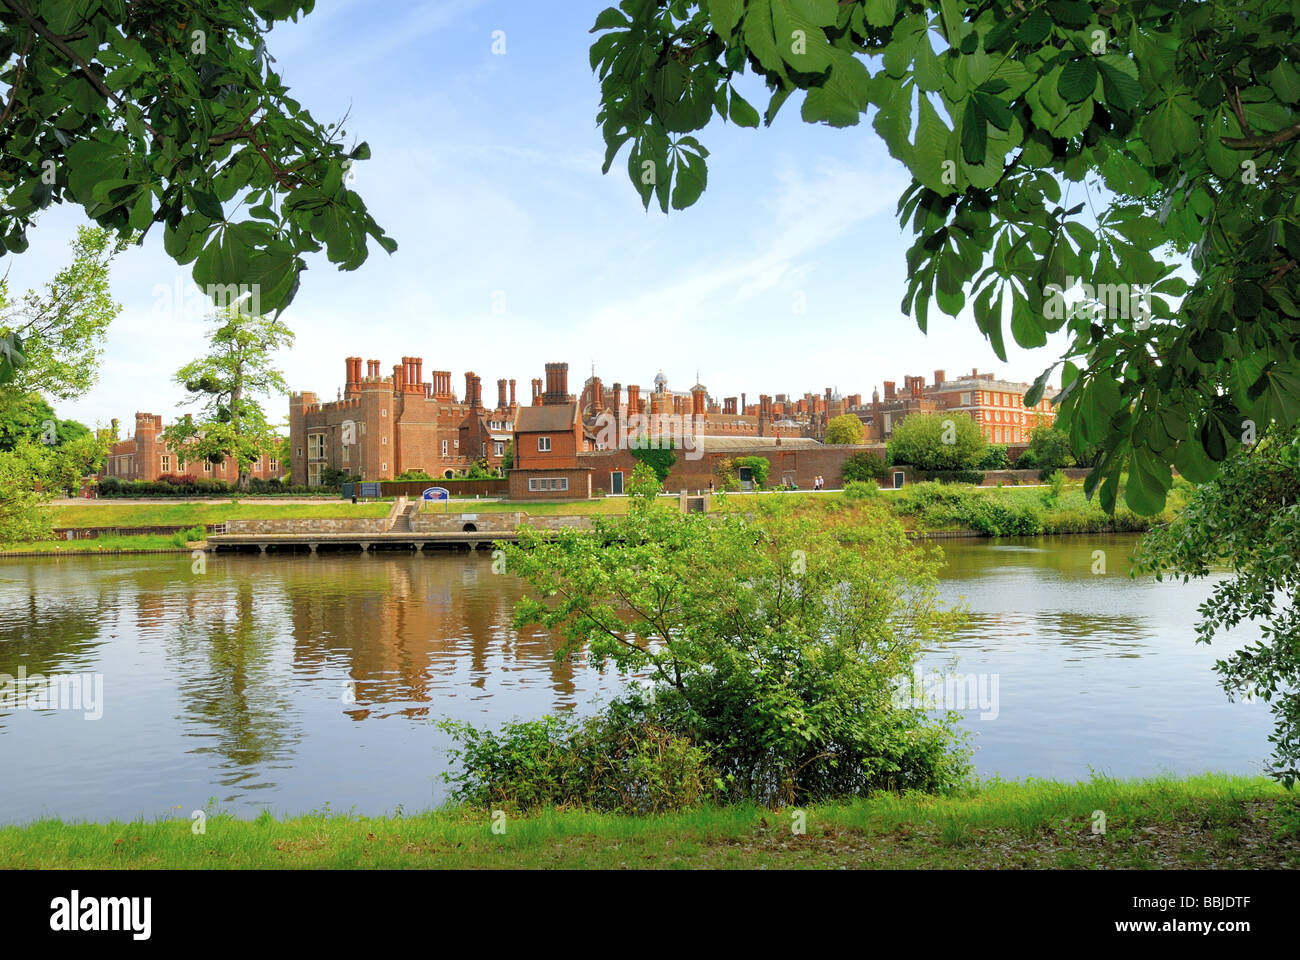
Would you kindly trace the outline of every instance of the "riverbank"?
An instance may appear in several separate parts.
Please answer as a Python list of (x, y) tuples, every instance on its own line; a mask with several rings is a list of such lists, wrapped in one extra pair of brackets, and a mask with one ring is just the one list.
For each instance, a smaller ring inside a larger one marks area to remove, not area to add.
[(812, 805), (800, 811), (735, 806), (648, 817), (550, 810), (531, 816), (494, 818), (490, 812), (458, 808), (391, 817), (364, 817), (327, 813), (243, 820), (208, 811), (201, 833), (194, 833), (194, 819), (74, 824), (53, 820), (0, 828), (0, 869), (341, 868), (633, 869), (678, 867), (728, 869), (782, 868), (919, 869), (1263, 869), (1300, 867), (1300, 801), (1273, 781), (1262, 778), (1206, 776), (1126, 781), (992, 783), (949, 797), (883, 794), (849, 803)]
[[(817, 515), (832, 524), (871, 504), (885, 505), (910, 533), (919, 536), (1017, 536), (1117, 532), (1144, 532), (1156, 523), (1167, 523), (1184, 505), (1191, 486), (1179, 479), (1171, 492), (1167, 508), (1157, 517), (1140, 517), (1120, 504), (1112, 516), (1084, 495), (1081, 483), (1072, 481), (1057, 487), (978, 487), (924, 483), (897, 490), (879, 490), (867, 497), (853, 497), (840, 491), (734, 494), (713, 499), (714, 510), (750, 510), (755, 502), (783, 498), (795, 509)], [(383, 518), (391, 509), (390, 502), (351, 503), (343, 500), (312, 503), (242, 502), (144, 502), (83, 501), (61, 503), (51, 507), (53, 526), (78, 530), (168, 528), (164, 534), (105, 535), (94, 539), (31, 542), (0, 547), (0, 556), (43, 554), (69, 555), (114, 552), (148, 552), (183, 548), (172, 531), (181, 526), (188, 529), (236, 520), (291, 519)], [(587, 517), (625, 514), (630, 501), (626, 496), (578, 501), (458, 501), (429, 507), (434, 513), (469, 514), (523, 513), (535, 517)]]

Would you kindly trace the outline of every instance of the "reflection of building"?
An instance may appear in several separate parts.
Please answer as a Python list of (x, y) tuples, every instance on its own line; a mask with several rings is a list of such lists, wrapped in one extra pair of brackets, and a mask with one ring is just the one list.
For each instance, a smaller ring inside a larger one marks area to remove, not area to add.
[[(182, 462), (166, 446), (163, 439), (163, 427), (161, 415), (137, 412), (134, 436), (113, 443), (100, 477), (109, 476), (126, 480), (155, 481), (164, 476), (182, 476), (191, 475), (197, 479), (216, 479), (234, 483), (239, 477), (237, 461), (229, 457), (219, 464), (207, 462)], [(249, 465), (250, 476), (257, 479), (277, 479), (283, 475), (283, 466), (273, 457), (265, 456)], [(113, 420), (113, 437), (117, 435), (117, 421)]]
[[(514, 606), (524, 586), (512, 577), (492, 575), (488, 559), (457, 554), (433, 557), (393, 556), (366, 564), (367, 571), (358, 571), (356, 557), (318, 558), (309, 569), (286, 560), (274, 573), (287, 587), (294, 648), (293, 661), (297, 670), (339, 669), (340, 658), (350, 679), (348, 711), (359, 720), (376, 712), (420, 716), (442, 712), (434, 702), (440, 693), (456, 686), (483, 687), (486, 678), (506, 662), (514, 673), (521, 664), (547, 675), (558, 706), (571, 705), (576, 692), (574, 663), (553, 658), (559, 641), (543, 631), (511, 629)], [(322, 581), (348, 584), (338, 592), (319, 589)], [(337, 578), (321, 570), (321, 564), (338, 565)]]
[(404, 357), (389, 376), (381, 376), (379, 360), (368, 360), (364, 376), (361, 357), (346, 358), (345, 385), (336, 401), (321, 403), (313, 392), (294, 393), (290, 399), (291, 475), (317, 486), (324, 471), (333, 469), (368, 480), (390, 479), (408, 470), (422, 470), (434, 477), (450, 477), (466, 472), (476, 462), (485, 462), (490, 469), (500, 468), (517, 410), (514, 380), (498, 379), (496, 406), (484, 408), (480, 377), (467, 371), (463, 400), (453, 394), (449, 371), (431, 371), (431, 381), (423, 381), (421, 357)]

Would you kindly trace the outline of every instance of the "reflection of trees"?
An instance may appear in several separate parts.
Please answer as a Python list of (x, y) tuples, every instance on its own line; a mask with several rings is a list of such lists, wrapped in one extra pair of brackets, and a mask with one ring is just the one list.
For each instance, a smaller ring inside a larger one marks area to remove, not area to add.
[(946, 563), (941, 573), (942, 579), (950, 581), (977, 580), (1021, 570), (1028, 572), (1055, 571), (1065, 580), (1093, 579), (1094, 553), (1100, 550), (1104, 554), (1107, 576), (1127, 577), (1131, 559), (1141, 537), (1136, 534), (1058, 536), (995, 540), (978, 538), (920, 541), (926, 546), (937, 546), (942, 550)]
[(210, 740), (192, 752), (218, 754), (227, 775), (223, 783), (228, 786), (248, 779), (256, 770), (284, 760), (301, 736), (291, 721), (291, 698), (281, 691), (273, 659), (282, 624), (279, 598), (265, 596), (267, 578), (243, 575), (214, 584), (199, 578), (185, 596), (184, 608), (177, 613), (177, 635), (168, 642), (168, 652), (178, 674), (178, 690), (185, 709), (182, 719), (191, 729), (188, 734)]
[(1128, 614), (1081, 613), (1069, 611), (1050, 610), (1046, 611), (997, 613), (981, 612), (967, 613), (964, 622), (954, 632), (954, 639), (975, 642), (990, 649), (1003, 645), (1007, 639), (1020, 639), (1031, 642), (1036, 641), (1054, 646), (1086, 649), (1100, 646), (1113, 649), (1111, 656), (1138, 656), (1149, 644), (1150, 630), (1141, 617)]
[[(49, 589), (51, 562), (42, 559), (32, 563), (5, 565), (5, 579), (0, 580), (0, 673), (17, 676), (20, 667), (26, 668), (26, 675), (85, 672), (93, 669), (101, 645), (105, 611), (114, 605), (113, 593), (103, 593), (95, 584), (84, 590), (75, 574), (69, 587), (62, 584), (58, 589)], [(0, 731), (8, 713), (0, 711)], [(61, 578), (69, 571), (60, 566), (58, 573)]]

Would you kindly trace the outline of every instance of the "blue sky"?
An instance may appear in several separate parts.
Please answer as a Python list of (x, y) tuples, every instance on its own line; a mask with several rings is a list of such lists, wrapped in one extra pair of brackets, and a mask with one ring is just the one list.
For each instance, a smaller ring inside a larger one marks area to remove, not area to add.
[[(522, 399), (548, 360), (568, 360), (574, 392), (594, 364), (605, 382), (649, 384), (660, 367), (678, 390), (701, 378), (715, 396), (837, 389), (866, 396), (884, 380), (945, 369), (950, 377), (978, 368), (1030, 381), (1060, 353), (1055, 344), (1034, 352), (1016, 351), (1001, 365), (968, 318), (952, 319), (932, 310), (928, 338), (900, 311), (909, 242), (893, 213), (908, 179), (866, 123), (842, 131), (804, 124), (792, 98), (771, 129), (741, 130), (715, 120), (701, 138), (710, 151), (709, 187), (694, 208), (668, 215), (643, 211), (620, 156), (608, 177), (600, 174), (604, 147), (595, 120), (599, 87), (588, 66), (589, 27), (605, 2), (535, 3), (477, 0), (382, 5), (360, 0), (325, 0), (302, 23), (277, 26), (267, 43), (294, 95), (325, 123), (351, 111), (346, 132), (373, 147), (355, 182), (375, 217), (401, 245), (391, 258), (376, 247), (361, 270), (340, 274), (321, 256), (314, 258), (285, 320), (298, 336), (296, 346), (278, 359), (291, 387), (333, 399), (349, 355), (380, 359), (386, 371), (404, 355), (423, 356), (425, 370), (450, 369), (458, 394), (468, 369), (483, 377), (485, 399), (494, 399), (496, 378), (516, 378)], [(58, 413), (93, 424), (148, 411), (174, 418), (181, 395), (173, 371), (202, 352), (203, 318), (160, 315), (156, 289), (190, 279), (162, 250), (161, 234), (152, 231), (142, 247), (130, 249), (115, 264), (112, 291), (124, 309), (110, 330), (98, 385), (82, 398), (58, 404)], [(12, 292), (42, 283), (62, 264), (81, 211), (67, 206), (45, 215), (26, 254), (5, 260)], [(493, 31), (505, 31), (505, 55), (493, 54)], [(283, 417), (288, 400), (276, 397), (268, 412)], [(767, 101), (752, 86), (743, 88), (761, 110)]]

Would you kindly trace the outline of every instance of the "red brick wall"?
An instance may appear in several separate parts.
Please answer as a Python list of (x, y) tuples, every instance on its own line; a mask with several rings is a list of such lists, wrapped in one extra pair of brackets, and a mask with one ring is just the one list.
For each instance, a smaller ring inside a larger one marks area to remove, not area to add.
[[(864, 451), (883, 457), (884, 449), (882, 445), (842, 446), (821, 446), (813, 448), (783, 450), (779, 447), (749, 451), (709, 453), (705, 437), (703, 456), (697, 460), (687, 460), (685, 452), (679, 451), (664, 487), (668, 492), (707, 490), (711, 479), (716, 482), (716, 467), (719, 460), (753, 455), (766, 457), (770, 463), (768, 485), (780, 485), (788, 474), (801, 489), (811, 489), (817, 476), (822, 476), (828, 490), (843, 486), (842, 468), (845, 461), (853, 454)], [(591, 469), (593, 491), (610, 493), (610, 472), (623, 470), (625, 488), (638, 461), (626, 450), (583, 453), (578, 455), (578, 465)], [(910, 468), (901, 468), (908, 476), (907, 482), (912, 482)]]
[[(509, 473), (510, 500), (553, 499), (560, 500), (589, 498), (594, 491), (589, 479), (590, 470), (569, 468), (565, 469), (513, 470)], [(569, 478), (568, 490), (548, 491), (529, 491), (528, 480), (530, 478)]]

